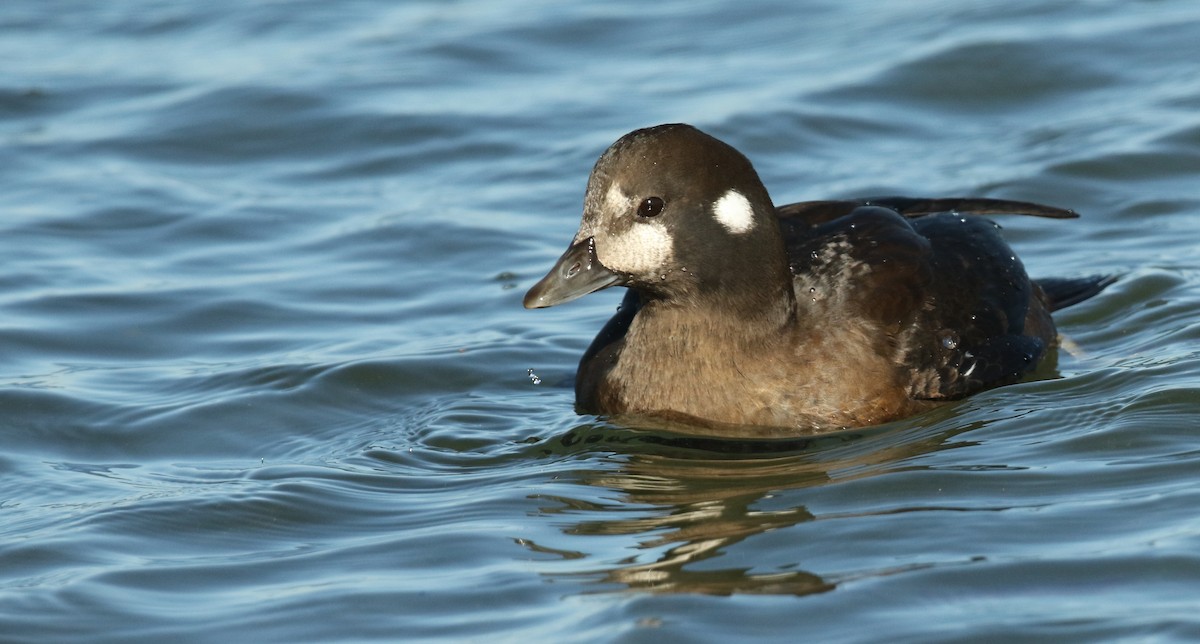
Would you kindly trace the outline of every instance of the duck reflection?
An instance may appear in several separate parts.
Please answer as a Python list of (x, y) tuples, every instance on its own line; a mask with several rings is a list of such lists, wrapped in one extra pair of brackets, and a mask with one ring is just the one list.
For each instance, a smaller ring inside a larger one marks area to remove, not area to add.
[[(736, 544), (754, 536), (816, 520), (803, 505), (791, 505), (788, 500), (798, 498), (792, 491), (879, 473), (906, 457), (967, 443), (946, 444), (949, 435), (886, 427), (783, 440), (728, 440), (583, 425), (557, 438), (551, 452), (607, 451), (616, 443), (615, 468), (572, 471), (579, 484), (619, 493), (613, 504), (610, 494), (602, 501), (539, 494), (541, 514), (572, 519), (559, 527), (566, 535), (591, 537), (620, 535), (637, 539), (619, 546), (632, 555), (613, 559), (616, 564), (566, 573), (550, 573), (551, 577), (576, 577), (640, 592), (729, 595), (736, 593), (805, 595), (833, 590), (837, 582), (797, 568), (798, 564), (778, 565), (775, 570), (763, 570), (761, 565), (722, 567), (716, 564)], [(519, 540), (526, 548), (566, 559), (597, 561), (606, 557), (577, 551), (553, 550), (526, 540)]]

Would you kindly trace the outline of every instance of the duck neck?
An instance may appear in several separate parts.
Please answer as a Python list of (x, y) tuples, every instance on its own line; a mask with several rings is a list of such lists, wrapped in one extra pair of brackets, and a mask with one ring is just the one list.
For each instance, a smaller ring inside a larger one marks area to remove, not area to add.
[(654, 336), (683, 344), (708, 344), (712, 346), (737, 346), (741, 350), (775, 341), (796, 322), (796, 302), (791, 281), (791, 273), (785, 264), (767, 272), (757, 271), (746, 273), (756, 277), (752, 280), (733, 279), (714, 289), (693, 291), (682, 297), (649, 301), (640, 317), (656, 328)]
[(778, 234), (772, 230), (762, 232), (762, 237), (754, 242), (751, 248), (730, 257), (730, 264), (719, 273), (719, 278), (707, 289), (701, 289), (692, 305), (693, 313), (706, 312), (737, 327), (739, 334), (748, 338), (764, 334), (777, 334), (795, 323), (797, 306), (792, 276), (783, 242)]

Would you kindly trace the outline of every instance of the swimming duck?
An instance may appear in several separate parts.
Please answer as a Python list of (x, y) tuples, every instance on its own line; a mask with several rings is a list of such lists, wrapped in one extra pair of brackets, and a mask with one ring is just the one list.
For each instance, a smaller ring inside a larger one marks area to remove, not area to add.
[(526, 308), (550, 307), (611, 286), (629, 287), (622, 304), (582, 356), (574, 384), (579, 413), (649, 416), (695, 424), (814, 429), (865, 426), (900, 418), (985, 389), (1015, 382), (1030, 372), (1056, 343), (1057, 331), (1049, 312), (1094, 296), (1113, 280), (1103, 277), (1031, 281), (993, 221), (976, 215), (1010, 213), (1055, 218), (1076, 218), (1072, 211), (1026, 202), (976, 198), (919, 199), (898, 197), (805, 202), (776, 207), (749, 160), (733, 147), (687, 124), (668, 124), (634, 131), (620, 138), (600, 156), (587, 183), (581, 226), (568, 249), (523, 299)]

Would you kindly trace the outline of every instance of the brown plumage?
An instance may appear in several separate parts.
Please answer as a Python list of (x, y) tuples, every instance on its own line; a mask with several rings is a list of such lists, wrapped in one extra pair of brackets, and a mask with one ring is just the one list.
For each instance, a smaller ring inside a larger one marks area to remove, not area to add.
[(525, 298), (526, 308), (551, 306), (615, 284), (630, 287), (624, 302), (583, 355), (576, 379), (577, 408), (583, 413), (651, 415), (694, 423), (806, 429), (869, 425), (905, 416), (937, 403), (1021, 379), (1055, 345), (1056, 331), (1049, 312), (1096, 294), (1112, 281), (1106, 278), (1047, 280), (1045, 290), (1031, 280), (992, 222), (978, 214), (1007, 213), (1072, 219), (1074, 212), (1035, 204), (991, 199), (930, 199), (888, 198), (797, 203), (775, 208), (750, 162), (731, 147), (687, 125), (665, 125), (632, 132), (614, 143), (599, 159), (588, 182), (582, 225), (569, 250)]

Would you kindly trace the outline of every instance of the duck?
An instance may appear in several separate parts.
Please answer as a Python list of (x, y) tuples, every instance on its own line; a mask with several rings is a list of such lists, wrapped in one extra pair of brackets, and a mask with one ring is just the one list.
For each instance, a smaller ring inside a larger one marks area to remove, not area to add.
[(634, 130), (618, 139), (597, 160), (586, 185), (581, 223), (567, 250), (523, 298), (525, 308), (552, 307), (609, 287), (627, 287), (622, 303), (582, 355), (574, 380), (577, 413), (614, 417), (646, 417), (704, 427), (751, 427), (814, 431), (869, 426), (904, 418), (984, 390), (1016, 382), (1032, 373), (1058, 343), (1052, 312), (1095, 296), (1115, 279), (1108, 276), (1032, 280), (988, 214), (1017, 214), (1059, 219), (1079, 217), (1073, 210), (1007, 199), (884, 197), (811, 201), (776, 206), (749, 159), (730, 145), (688, 124), (674, 123)]

